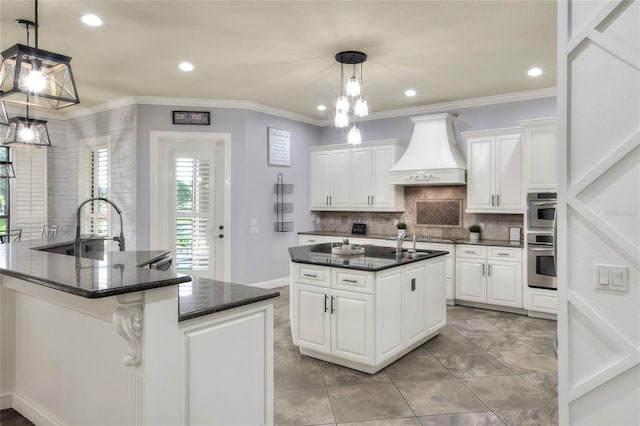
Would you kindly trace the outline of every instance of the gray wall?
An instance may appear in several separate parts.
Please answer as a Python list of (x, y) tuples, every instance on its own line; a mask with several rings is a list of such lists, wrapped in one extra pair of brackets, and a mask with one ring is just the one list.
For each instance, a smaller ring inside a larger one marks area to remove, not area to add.
[[(458, 117), (454, 123), (454, 128), (461, 153), (466, 157), (466, 141), (460, 134), (461, 132), (511, 127), (517, 126), (517, 121), (540, 118), (555, 117), (556, 113), (556, 98), (552, 97), (539, 99), (476, 107), (444, 110), (422, 115), (429, 115), (449, 112)], [(363, 141), (396, 138), (408, 144), (413, 128), (413, 122), (407, 117), (402, 117), (365, 121), (359, 124), (362, 133)], [(322, 129), (320, 144), (329, 144), (346, 143), (348, 129), (339, 129), (329, 126)]]
[[(138, 160), (137, 178), (138, 190), (137, 210), (138, 232), (138, 249), (149, 248), (149, 131), (222, 132), (231, 133), (231, 232), (225, 235), (231, 238), (231, 280), (240, 283), (255, 283), (288, 276), (288, 248), (297, 244), (296, 232), (312, 229), (311, 216), (309, 210), (309, 146), (316, 144), (320, 137), (320, 128), (291, 120), (245, 110), (211, 108), (212, 126), (194, 126), (172, 125), (170, 111), (183, 108), (167, 106), (139, 105), (138, 110), (138, 123), (137, 138)], [(294, 213), (288, 215), (286, 219), (295, 222), (294, 232), (277, 233), (272, 230), (275, 217), (273, 210), (273, 185), (279, 172), (283, 173), (285, 182), (294, 184), (295, 192), (287, 201), (294, 203)], [(276, 167), (267, 165), (267, 127), (277, 127), (291, 132), (291, 167)], [(249, 234), (249, 218), (256, 218), (261, 229), (258, 235)]]

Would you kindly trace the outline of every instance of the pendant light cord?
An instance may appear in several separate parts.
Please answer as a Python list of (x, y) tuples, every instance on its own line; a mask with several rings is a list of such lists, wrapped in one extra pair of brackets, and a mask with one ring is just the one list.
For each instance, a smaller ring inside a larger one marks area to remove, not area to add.
[(38, 30), (39, 26), (38, 11), (38, 0), (35, 0), (35, 47), (37, 50), (38, 46)]

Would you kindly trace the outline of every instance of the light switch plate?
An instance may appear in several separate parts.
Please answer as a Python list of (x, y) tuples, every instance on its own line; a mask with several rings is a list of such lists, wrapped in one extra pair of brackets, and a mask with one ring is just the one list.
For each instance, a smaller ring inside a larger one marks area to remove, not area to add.
[(628, 271), (628, 267), (625, 265), (616, 265), (594, 264), (594, 280), (596, 289), (619, 292), (629, 292)]

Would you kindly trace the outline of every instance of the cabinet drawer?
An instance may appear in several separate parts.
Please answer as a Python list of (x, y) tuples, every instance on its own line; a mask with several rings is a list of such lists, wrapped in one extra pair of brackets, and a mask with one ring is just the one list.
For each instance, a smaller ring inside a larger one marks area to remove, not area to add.
[(488, 256), (489, 260), (506, 260), (521, 261), (522, 253), (522, 249), (518, 248), (504, 247), (489, 247), (489, 254)]
[(327, 267), (315, 267), (311, 265), (299, 264), (295, 264), (295, 282), (325, 287), (331, 287), (331, 269)]
[(458, 245), (456, 248), (456, 257), (468, 258), (479, 259), (486, 259), (487, 248), (486, 246), (466, 245)]
[(557, 313), (558, 307), (558, 301), (557, 296), (553, 295), (548, 295), (532, 293), (531, 296), (531, 305), (530, 310), (551, 313)]
[(332, 288), (358, 292), (372, 294), (374, 293), (374, 284), (373, 273), (360, 271), (356, 271), (339, 268), (332, 268), (333, 280)]

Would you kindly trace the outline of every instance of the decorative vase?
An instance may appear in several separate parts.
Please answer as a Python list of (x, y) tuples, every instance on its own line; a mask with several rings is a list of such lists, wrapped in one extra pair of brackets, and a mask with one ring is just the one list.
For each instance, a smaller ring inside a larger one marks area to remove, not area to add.
[(474, 242), (478, 242), (480, 239), (480, 233), (478, 232), (470, 232), (470, 241)]

